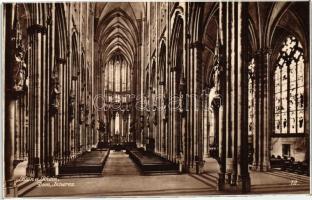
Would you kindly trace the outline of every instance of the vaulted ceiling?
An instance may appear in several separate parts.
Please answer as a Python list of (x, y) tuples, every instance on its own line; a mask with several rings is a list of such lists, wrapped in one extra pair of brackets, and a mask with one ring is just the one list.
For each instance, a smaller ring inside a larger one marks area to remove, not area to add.
[(107, 3), (96, 3), (96, 11), (95, 13), (96, 21), (95, 38), (98, 43), (100, 56), (105, 64), (113, 55), (122, 54), (129, 64), (131, 66), (133, 66), (134, 60), (137, 50), (139, 39), (139, 25), (138, 21), (144, 16), (146, 5), (146, 3), (142, 3), (138, 2), (137, 3), (123, 2), (111, 2)]

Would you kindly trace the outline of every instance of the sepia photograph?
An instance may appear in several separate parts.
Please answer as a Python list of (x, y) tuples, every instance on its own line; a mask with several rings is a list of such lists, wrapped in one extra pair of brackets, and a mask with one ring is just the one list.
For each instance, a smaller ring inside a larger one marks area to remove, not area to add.
[(291, 194), (310, 195), (311, 148), (310, 125), (310, 35), (311, 3), (307, 1), (163, 1), (77, 2), (48, 2), (2, 2), (1, 55), (1, 84), (3, 88), (1, 103), (3, 119), (2, 136), (2, 198), (15, 197), (65, 198), (126, 197), (194, 197)]

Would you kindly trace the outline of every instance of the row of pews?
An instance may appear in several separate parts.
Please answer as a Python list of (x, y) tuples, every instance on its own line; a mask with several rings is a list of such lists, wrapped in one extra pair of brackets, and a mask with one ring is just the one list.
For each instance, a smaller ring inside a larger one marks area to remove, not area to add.
[(290, 157), (284, 156), (284, 157), (272, 155), (270, 159), (270, 162), (271, 168), (277, 168), (282, 170), (285, 171), (301, 174), (308, 175), (308, 176), (310, 175), (309, 162), (307, 161), (294, 161), (296, 160), (292, 157)]
[(128, 151), (130, 157), (143, 172), (144, 173), (177, 173), (178, 171), (178, 165), (167, 160), (156, 154), (152, 152), (145, 151), (144, 149), (140, 148), (135, 148), (137, 149), (132, 149)]
[(105, 163), (109, 155), (109, 149), (95, 148), (94, 148), (89, 152), (85, 152), (81, 155), (66, 164), (62, 166), (60, 166), (59, 172), (61, 176), (76, 175), (100, 175), (102, 172)]

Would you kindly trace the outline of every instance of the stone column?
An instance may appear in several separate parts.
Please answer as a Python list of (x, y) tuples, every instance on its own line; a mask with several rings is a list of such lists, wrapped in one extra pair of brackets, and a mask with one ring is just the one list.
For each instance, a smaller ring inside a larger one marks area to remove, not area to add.
[(167, 93), (164, 92), (164, 109), (162, 123), (163, 121), (163, 132), (164, 130), (163, 137), (163, 151), (166, 158), (168, 155), (168, 116), (169, 112), (168, 108), (169, 109), (168, 105), (169, 103), (169, 99)]
[(35, 20), (32, 23), (28, 28), (28, 33), (30, 38), (31, 44), (31, 52), (32, 60), (31, 69), (29, 74), (30, 82), (30, 87), (31, 93), (29, 102), (31, 102), (29, 109), (32, 114), (29, 120), (32, 127), (30, 131), (32, 135), (31, 138), (33, 145), (30, 149), (31, 152), (29, 158), (28, 168), (30, 173), (34, 172), (34, 177), (39, 177), (42, 175), (43, 151), (43, 136), (44, 116), (43, 112), (44, 100), (43, 96), (45, 91), (44, 84), (43, 86), (45, 68), (46, 66), (44, 62), (45, 53), (43, 43), (44, 45), (44, 35), (46, 32), (46, 28), (43, 23), (44, 23), (45, 19), (39, 14), (43, 12), (43, 6), (40, 4), (35, 4), (31, 6), (33, 11)]
[(247, 44), (248, 23), (247, 19), (248, 13), (248, 3), (247, 2), (243, 3), (237, 3), (237, 19), (238, 27), (242, 27), (238, 31), (238, 50), (237, 54), (238, 58), (238, 111), (238, 142), (237, 149), (238, 147), (237, 158), (238, 167), (237, 172), (238, 178), (237, 182), (238, 186), (238, 190), (243, 193), (250, 192), (250, 187), (251, 183), (248, 168), (248, 94), (248, 77)]
[(208, 88), (203, 92), (203, 98), (204, 102), (203, 103), (204, 107), (203, 112), (203, 127), (204, 133), (203, 138), (204, 142), (203, 147), (203, 158), (209, 158), (209, 136), (210, 126), (209, 109), (209, 94), (210, 92)]
[(310, 103), (310, 92), (308, 92), (310, 89), (310, 76), (307, 75), (310, 74), (310, 66), (308, 56), (309, 58), (309, 51), (305, 50), (307, 51), (304, 51), (304, 91), (305, 91), (304, 94), (304, 123), (305, 143), (306, 148), (305, 157), (305, 161), (308, 162), (310, 161), (310, 153), (311, 149), (309, 148), (310, 146), (310, 128), (310, 110), (311, 112)]
[[(227, 123), (226, 113), (227, 103), (225, 103), (226, 98), (226, 94), (225, 90), (228, 86), (228, 82), (226, 82), (226, 76), (225, 72), (226, 67), (227, 51), (228, 44), (226, 44), (228, 35), (227, 30), (228, 21), (227, 17), (228, 11), (228, 7), (227, 3), (219, 2), (219, 26), (220, 46), (220, 55), (218, 55), (217, 60), (219, 63), (219, 68), (214, 69), (214, 86), (216, 89), (216, 94), (219, 95), (219, 101), (215, 101), (218, 99), (212, 99), (211, 105), (216, 105), (212, 107), (214, 111), (214, 135), (215, 139), (214, 144), (215, 148), (217, 148), (217, 155), (215, 155), (220, 167), (218, 175), (218, 191), (225, 191), (225, 183), (226, 161), (226, 121)], [(215, 108), (219, 108), (218, 112), (220, 113), (217, 117)], [(217, 50), (215, 54), (218, 54)], [(216, 128), (217, 125), (220, 128)], [(223, 71), (221, 74), (221, 69)]]
[(270, 59), (270, 54), (271, 54), (269, 49), (261, 49), (256, 52), (255, 57), (255, 61), (256, 65), (255, 68), (255, 100), (254, 134), (254, 139), (253, 143), (254, 149), (254, 153), (253, 170), (266, 171), (269, 169), (269, 153), (270, 155), (269, 148), (270, 133), (272, 130), (272, 126), (271, 122), (272, 118), (271, 115), (272, 105), (269, 103), (271, 98), (270, 95), (271, 85), (269, 82), (271, 78), (269, 67)]
[[(23, 59), (27, 50), (23, 48), (21, 35), (18, 35), (17, 31), (22, 31), (16, 25), (18, 20), (17, 17), (17, 4), (4, 4), (4, 19), (5, 53), (5, 84), (5, 117), (4, 148), (5, 156), (4, 154), (5, 182), (5, 193), (4, 193), (6, 197), (13, 197), (17, 195), (15, 179), (14, 181), (13, 176), (13, 170), (14, 154), (15, 148), (17, 151), (20, 146), (15, 135), (20, 133), (19, 127), (15, 123), (21, 123), (18, 118), (17, 113), (21, 115), (19, 107), (17, 102), (21, 103), (25, 94), (24, 88), (25, 86), (24, 80), (25, 76), (21, 77), (22, 74), (20, 74), (23, 68), (25, 63)], [(19, 152), (17, 152), (17, 156), (19, 156)]]
[(254, 170), (258, 170), (259, 168), (259, 143), (260, 145), (259, 138), (259, 98), (260, 90), (259, 86), (260, 86), (259, 80), (260, 82), (259, 73), (261, 66), (261, 55), (260, 51), (258, 51), (254, 54), (255, 64), (255, 69), (254, 88), (254, 96), (252, 97), (254, 100), (253, 104), (254, 106), (253, 125), (253, 149), (254, 153), (253, 156), (253, 160), (252, 169)]
[[(13, 172), (14, 150), (14, 145), (15, 137), (14, 139), (15, 129), (15, 106), (16, 100), (13, 95), (14, 79), (13, 64), (12, 62), (14, 58), (14, 52), (11, 50), (5, 52), (5, 77), (7, 77), (5, 80), (5, 91), (7, 95), (5, 95), (5, 134), (4, 139), (5, 145), (4, 150), (5, 148), (5, 189), (6, 189), (5, 193), (6, 197), (12, 197), (16, 196), (16, 186), (15, 182), (13, 178)], [(14, 11), (16, 5), (10, 4), (4, 4), (4, 19), (5, 27), (4, 25), (5, 41), (5, 49), (13, 49), (14, 45), (14, 28), (12, 22), (14, 19)]]
[(6, 122), (5, 126), (7, 131), (6, 130), (5, 141), (5, 167), (6, 191), (6, 195), (11, 197), (16, 196), (16, 186), (15, 182), (13, 178), (13, 171), (14, 151), (14, 128), (15, 130), (14, 121), (15, 121), (14, 116), (15, 106), (15, 102), (11, 100), (12, 101), (6, 101)]
[(198, 163), (200, 166), (200, 171), (202, 170), (203, 164), (202, 166), (203, 160), (203, 140), (202, 142), (203, 134), (202, 124), (203, 122), (203, 113), (202, 113), (204, 105), (202, 95), (203, 88), (202, 83), (203, 78), (202, 67), (202, 51), (204, 47), (203, 46), (201, 42), (197, 41), (196, 41), (190, 45), (190, 49), (191, 47), (193, 52), (193, 57), (194, 69), (193, 74), (194, 72), (193, 81), (193, 93), (190, 94), (194, 97), (193, 100), (193, 108), (189, 108), (193, 110), (194, 110), (193, 118), (194, 120), (194, 124), (193, 129), (196, 137), (194, 138), (195, 140), (194, 147), (195, 145), (195, 152), (194, 152), (198, 159)]
[[(248, 65), (246, 61), (247, 50), (246, 45), (247, 38), (245, 38), (248, 30), (246, 18), (248, 9), (248, 3), (228, 2), (222, 2), (220, 5), (219, 19), (220, 31), (220, 41), (221, 45), (220, 52), (220, 64), (216, 65), (214, 74), (215, 82), (215, 86), (220, 93), (222, 100), (222, 112), (220, 127), (221, 135), (219, 145), (220, 150), (219, 163), (220, 163), (219, 186), (219, 190), (236, 190), (244, 193), (250, 191), (250, 179), (248, 171), (248, 98), (247, 94), (248, 92)], [(224, 181), (225, 165), (228, 176), (226, 183)]]
[(48, 148), (47, 157), (47, 170), (46, 175), (51, 176), (55, 176), (54, 161), (54, 140), (56, 127), (55, 120), (59, 107), (60, 103), (59, 94), (60, 90), (59, 89), (59, 70), (58, 63), (55, 62), (55, 40), (54, 42), (55, 36), (55, 27), (56, 23), (55, 12), (55, 4), (51, 4), (49, 8), (49, 20), (48, 26), (49, 28), (47, 33), (48, 37), (48, 45), (52, 52), (48, 52), (49, 65), (50, 65), (49, 69), (48, 80), (49, 87), (48, 92), (48, 105), (49, 119), (46, 121), (49, 121), (48, 129), (49, 131), (46, 136), (47, 142), (47, 150)]
[(226, 130), (227, 134), (226, 143), (227, 147), (226, 154), (226, 184), (231, 185), (236, 185), (237, 173), (237, 136), (238, 132), (237, 128), (238, 124), (237, 114), (238, 110), (238, 94), (237, 86), (238, 88), (237, 78), (238, 70), (237, 61), (237, 57), (233, 53), (238, 53), (236, 48), (237, 42), (236, 38), (237, 36), (237, 19), (235, 15), (238, 15), (235, 11), (235, 3), (230, 3), (227, 7), (227, 19), (228, 25), (226, 29), (227, 33), (226, 37), (226, 58), (227, 62), (226, 67), (226, 115), (227, 119), (226, 124)]
[[(219, 192), (224, 190), (225, 180), (225, 156), (224, 158), (225, 150), (225, 139), (223, 135), (225, 134), (219, 130), (222, 130), (222, 124), (219, 123), (223, 121), (222, 120), (223, 114), (222, 110), (220, 110), (221, 104), (221, 97), (217, 97), (212, 100), (211, 105), (213, 112), (213, 122), (214, 138), (213, 145), (216, 149), (216, 151), (217, 155), (215, 155), (219, 163), (220, 167), (220, 169), (218, 175), (218, 188)], [(221, 112), (221, 117), (220, 115)]]
[(263, 111), (264, 109), (263, 118), (264, 123), (263, 128), (263, 136), (262, 149), (263, 147), (262, 154), (261, 165), (260, 167), (261, 171), (268, 171), (270, 168), (270, 134), (273, 128), (272, 127), (272, 122), (273, 122), (271, 113), (274, 109), (273, 105), (270, 100), (270, 92), (273, 88), (270, 80), (273, 76), (270, 72), (270, 67), (271, 49), (267, 48), (263, 50), (263, 61), (264, 65), (263, 66), (264, 72), (263, 76), (264, 88), (263, 94), (264, 100)]

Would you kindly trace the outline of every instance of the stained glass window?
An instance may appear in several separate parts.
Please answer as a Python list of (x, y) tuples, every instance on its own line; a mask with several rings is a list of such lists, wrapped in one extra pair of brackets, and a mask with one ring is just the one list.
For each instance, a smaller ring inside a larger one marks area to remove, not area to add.
[(274, 99), (275, 107), (274, 111), (275, 123), (274, 134), (285, 134), (304, 133), (304, 67), (303, 50), (302, 46), (298, 40), (294, 37), (288, 37), (284, 42), (281, 50), (278, 56), (277, 64), (275, 69), (274, 80), (275, 87), (274, 88)]
[(112, 57), (109, 62), (108, 62), (104, 71), (105, 75), (105, 82), (106, 90), (108, 90), (112, 92), (129, 92), (130, 78), (129, 79), (130, 73), (130, 68), (124, 57), (120, 55), (115, 55), (117, 56)]
[(118, 60), (116, 60), (115, 65), (115, 69), (116, 67), (115, 72), (115, 90), (116, 92), (120, 92), (120, 86), (121, 76), (120, 78), (121, 74), (121, 68), (120, 61)]
[(112, 91), (113, 89), (113, 76), (114, 78), (113, 74), (114, 75), (113, 71), (114, 71), (113, 65), (113, 61), (110, 61), (108, 67), (109, 67), (108, 72), (109, 70), (109, 84), (108, 82), (109, 86), (109, 90)]

